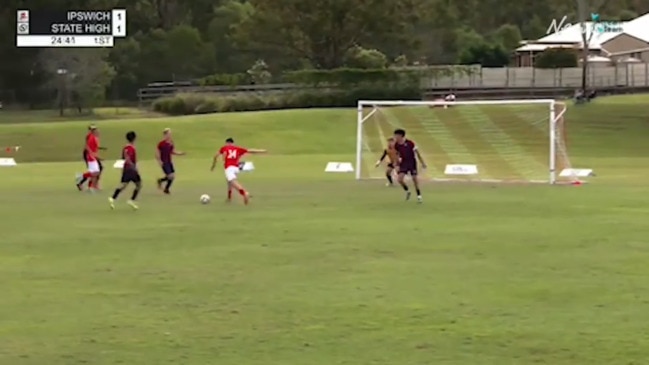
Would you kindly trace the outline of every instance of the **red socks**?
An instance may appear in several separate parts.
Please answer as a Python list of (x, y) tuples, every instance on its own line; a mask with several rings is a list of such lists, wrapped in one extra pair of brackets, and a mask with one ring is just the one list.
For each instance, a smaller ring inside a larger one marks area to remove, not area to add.
[(81, 176), (85, 179), (90, 179), (92, 176), (93, 175), (89, 172), (86, 172)]
[(232, 191), (230, 188), (228, 191), (228, 195), (227, 196), (229, 201), (232, 197)]
[(243, 189), (239, 189), (238, 192), (239, 190), (239, 194), (243, 196), (246, 195), (246, 191)]

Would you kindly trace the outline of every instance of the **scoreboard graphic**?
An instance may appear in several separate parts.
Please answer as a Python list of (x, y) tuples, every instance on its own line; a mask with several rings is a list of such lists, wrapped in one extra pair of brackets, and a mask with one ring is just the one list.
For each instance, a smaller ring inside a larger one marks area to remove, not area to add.
[(39, 48), (58, 47), (113, 47), (116, 38), (126, 38), (126, 9), (113, 9), (111, 10), (79, 10), (57, 11), (23, 10), (17, 10), (16, 47), (35, 47)]

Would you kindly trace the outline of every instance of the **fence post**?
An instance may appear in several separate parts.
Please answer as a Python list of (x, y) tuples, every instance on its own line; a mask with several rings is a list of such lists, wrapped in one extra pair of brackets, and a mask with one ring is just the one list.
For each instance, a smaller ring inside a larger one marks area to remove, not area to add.
[(536, 76), (535, 78), (536, 68), (534, 67), (532, 67), (532, 74), (531, 83), (531, 87), (535, 87), (535, 82)]

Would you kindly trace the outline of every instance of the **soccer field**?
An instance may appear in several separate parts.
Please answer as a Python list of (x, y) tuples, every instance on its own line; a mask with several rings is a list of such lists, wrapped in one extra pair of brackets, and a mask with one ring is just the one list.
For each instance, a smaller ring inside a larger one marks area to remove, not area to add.
[[(117, 158), (127, 130), (137, 130), (144, 185), (139, 211), (131, 211), (123, 199), (113, 212), (106, 201), (119, 179), (118, 170), (108, 167), (102, 179), (103, 192), (96, 195), (77, 192), (73, 176), (84, 169), (80, 156), (87, 122), (17, 123), (1, 119), (0, 146), (20, 145), (17, 167), (0, 169), (0, 365), (128, 364), (239, 365), (369, 365), (643, 364), (649, 357), (649, 339), (646, 329), (649, 318), (649, 185), (649, 142), (649, 104), (640, 97), (613, 97), (569, 108), (566, 119), (572, 165), (594, 169), (598, 176), (584, 186), (424, 184), (424, 203), (404, 202), (402, 190), (384, 187), (381, 180), (354, 181), (352, 174), (324, 174), (327, 161), (354, 161), (356, 129), (355, 109), (304, 110), (211, 115), (174, 118), (124, 119), (98, 122), (108, 162)], [(211, 157), (227, 136), (244, 146), (269, 149), (270, 154), (245, 158), (257, 168), (239, 177), (253, 195), (250, 205), (226, 204), (222, 170), (210, 172)], [(161, 172), (153, 161), (155, 145), (164, 127), (172, 127), (177, 148), (189, 154), (176, 159), (177, 178), (170, 197), (162, 195), (154, 185)], [(411, 135), (424, 148), (431, 135)], [(200, 194), (211, 194), (212, 204), (199, 205)], [(409, 130), (422, 130), (415, 119), (407, 121)]]

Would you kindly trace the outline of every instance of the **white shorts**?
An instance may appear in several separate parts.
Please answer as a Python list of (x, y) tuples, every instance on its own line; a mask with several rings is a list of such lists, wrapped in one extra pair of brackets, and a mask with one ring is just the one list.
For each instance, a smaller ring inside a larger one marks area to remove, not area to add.
[(88, 161), (88, 171), (91, 173), (99, 173), (100, 171), (100, 169), (98, 161)]
[(225, 169), (225, 176), (227, 181), (229, 182), (233, 181), (237, 179), (237, 176), (240, 170), (239, 169), (237, 166), (230, 166)]

